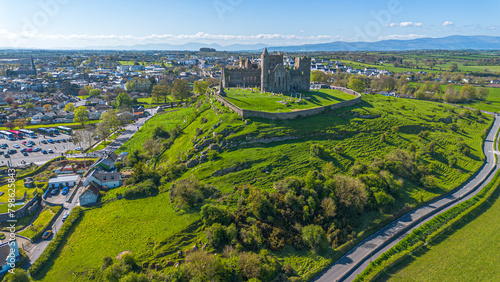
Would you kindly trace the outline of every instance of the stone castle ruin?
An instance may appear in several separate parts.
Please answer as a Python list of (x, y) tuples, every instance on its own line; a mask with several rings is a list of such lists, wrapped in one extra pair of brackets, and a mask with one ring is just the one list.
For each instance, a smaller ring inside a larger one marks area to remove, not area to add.
[(291, 92), (309, 91), (310, 87), (311, 67), (311, 59), (306, 57), (301, 58), (297, 57), (293, 68), (288, 68), (284, 66), (283, 53), (278, 53), (275, 55), (270, 55), (266, 48), (261, 55), (261, 65), (251, 63), (250, 59), (241, 60), (239, 68), (224, 68), (222, 71), (222, 85), (224, 88), (237, 87), (260, 87), (261, 92), (272, 92), (276, 93)]

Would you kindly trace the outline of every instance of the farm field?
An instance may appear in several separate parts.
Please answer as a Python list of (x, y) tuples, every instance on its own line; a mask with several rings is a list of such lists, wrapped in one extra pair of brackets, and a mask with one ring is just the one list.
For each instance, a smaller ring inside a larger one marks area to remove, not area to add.
[(500, 280), (499, 260), (500, 246), (500, 236), (498, 229), (500, 222), (500, 189), (497, 187), (495, 192), (485, 205), (462, 220), (458, 225), (441, 235), (436, 242), (431, 244), (423, 251), (406, 260), (400, 265), (380, 280), (389, 281), (494, 281)]
[[(302, 102), (296, 102), (299, 98), (298, 95), (295, 95), (292, 103), (290, 96), (283, 94), (261, 93), (257, 91), (253, 92), (248, 90), (240, 89), (230, 89), (226, 91), (228, 101), (243, 109), (271, 112), (286, 112), (312, 108), (335, 104), (342, 101), (354, 99), (356, 97), (337, 90), (326, 89), (322, 89), (318, 91), (311, 91), (302, 93)], [(282, 102), (286, 102), (287, 104), (283, 104)], [(306, 99), (307, 96), (311, 99)]]

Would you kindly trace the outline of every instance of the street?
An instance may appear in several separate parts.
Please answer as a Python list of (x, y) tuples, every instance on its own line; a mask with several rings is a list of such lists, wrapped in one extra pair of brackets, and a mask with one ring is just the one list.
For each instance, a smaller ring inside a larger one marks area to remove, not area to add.
[(484, 143), (484, 153), (486, 157), (485, 163), (479, 172), (478, 172), (465, 183), (450, 193), (441, 197), (434, 201), (406, 214), (375, 233), (356, 246), (336, 262), (327, 270), (315, 279), (315, 281), (351, 281), (367, 267), (371, 260), (374, 260), (405, 237), (421, 224), (444, 212), (457, 204), (461, 201), (469, 199), (478, 193), (485, 186), (489, 183), (499, 168), (495, 162), (495, 155), (497, 151), (494, 147), (494, 143), (495, 135), (500, 127), (500, 117), (495, 115), (495, 121)]

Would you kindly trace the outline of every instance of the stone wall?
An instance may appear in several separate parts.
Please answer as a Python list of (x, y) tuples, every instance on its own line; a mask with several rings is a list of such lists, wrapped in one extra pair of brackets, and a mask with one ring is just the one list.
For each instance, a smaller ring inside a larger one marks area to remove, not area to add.
[(23, 207), (13, 212), (14, 216), (12, 217), (11, 218), (11, 213), (4, 213), (0, 214), (0, 222), (6, 222), (9, 220), (16, 220), (32, 213), (35, 212), (38, 207), (39, 203), (38, 195), (35, 190), (33, 198), (26, 203)]
[(215, 95), (215, 98), (222, 104), (229, 108), (240, 116), (244, 118), (253, 118), (276, 119), (294, 119), (302, 117), (310, 116), (319, 114), (329, 110), (333, 110), (338, 109), (344, 107), (351, 106), (360, 103), (362, 98), (360, 94), (352, 90), (346, 88), (340, 87), (333, 87), (333, 89), (341, 91), (347, 94), (357, 96), (354, 99), (345, 101), (335, 104), (327, 106), (309, 109), (301, 110), (290, 112), (278, 112), (274, 113), (258, 111), (242, 109), (233, 104), (223, 97), (219, 95)]

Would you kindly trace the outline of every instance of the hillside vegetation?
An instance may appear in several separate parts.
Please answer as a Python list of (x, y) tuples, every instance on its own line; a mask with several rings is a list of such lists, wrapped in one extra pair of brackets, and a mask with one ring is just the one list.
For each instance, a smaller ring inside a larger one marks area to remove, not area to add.
[[(102, 198), (106, 203), (87, 211), (42, 279), (46, 281), (134, 276), (155, 277), (160, 281), (217, 280), (271, 280), (275, 278), (309, 279), (345, 252), (350, 244), (365, 237), (379, 225), (402, 213), (450, 190), (467, 180), (483, 164), (482, 141), (492, 122), (492, 117), (470, 110), (424, 101), (390, 98), (382, 96), (363, 96), (363, 102), (358, 105), (302, 119), (279, 121), (256, 119), (243, 120), (212, 99), (201, 97), (189, 107), (155, 116), (120, 150), (129, 152), (128, 160), (116, 166), (134, 170), (126, 186), (111, 191)], [(132, 253), (126, 261), (113, 259), (124, 250)], [(145, 271), (153, 262), (158, 271)], [(193, 246), (200, 251), (192, 252)], [(208, 255), (214, 252), (221, 256)]]

